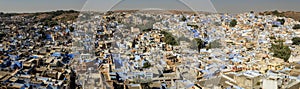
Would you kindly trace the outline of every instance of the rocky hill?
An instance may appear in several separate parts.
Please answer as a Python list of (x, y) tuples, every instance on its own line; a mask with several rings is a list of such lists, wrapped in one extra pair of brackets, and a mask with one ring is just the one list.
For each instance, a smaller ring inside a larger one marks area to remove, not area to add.
[(31, 18), (35, 21), (43, 22), (44, 21), (60, 21), (58, 22), (72, 21), (76, 20), (77, 16), (78, 18), (79, 13), (78, 11), (70, 10), (66, 11), (60, 10), (56, 10), (58, 11), (45, 12), (29, 13), (2, 13), (1, 12), (0, 17), (11, 17), (15, 16), (18, 17)]
[(268, 11), (262, 12), (259, 14), (264, 15), (274, 15), (282, 17), (286, 17), (291, 18), (297, 21), (300, 21), (300, 12), (290, 11), (280, 11), (274, 10), (276, 11)]

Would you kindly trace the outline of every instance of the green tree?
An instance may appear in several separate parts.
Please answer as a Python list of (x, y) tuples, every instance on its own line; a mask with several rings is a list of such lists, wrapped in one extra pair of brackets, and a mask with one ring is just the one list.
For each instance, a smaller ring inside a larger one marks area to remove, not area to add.
[(285, 19), (277, 19), (277, 21), (281, 23), (282, 26), (285, 22)]
[(74, 32), (75, 28), (73, 26), (69, 26), (71, 27), (69, 28), (71, 32)]
[(144, 64), (143, 62), (143, 68), (150, 68), (151, 66), (151, 65), (147, 60)]
[(166, 44), (173, 45), (179, 45), (179, 43), (171, 33), (165, 31), (161, 31), (161, 34), (165, 35), (164, 36), (164, 38), (162, 39)]
[(300, 37), (296, 37), (292, 38), (293, 43), (291, 44), (295, 45), (299, 45), (300, 43)]
[(196, 41), (197, 45), (198, 52), (200, 52), (200, 49), (205, 48), (205, 45), (203, 40), (198, 38), (195, 38), (194, 41)]
[(277, 10), (273, 11), (272, 10), (272, 14), (279, 17), (283, 17), (284, 15)]
[(270, 36), (269, 38), (273, 40), (276, 39), (275, 36)]
[(300, 24), (297, 24), (293, 26), (293, 29), (300, 29)]
[(275, 14), (280, 14), (278, 10), (276, 10), (271, 13), (274, 14), (277, 15)]
[(181, 21), (186, 21), (187, 19), (184, 15), (181, 19)]
[(282, 41), (277, 41), (277, 43), (273, 44), (272, 45), (270, 49), (269, 49), (272, 53), (273, 51), (273, 56), (279, 58), (283, 59), (286, 63), (287, 62), (291, 55), (291, 51), (289, 47), (289, 46), (284, 45)]
[(280, 27), (277, 25), (272, 25), (272, 27)]
[(237, 24), (237, 22), (234, 18), (230, 23), (230, 27), (235, 27)]

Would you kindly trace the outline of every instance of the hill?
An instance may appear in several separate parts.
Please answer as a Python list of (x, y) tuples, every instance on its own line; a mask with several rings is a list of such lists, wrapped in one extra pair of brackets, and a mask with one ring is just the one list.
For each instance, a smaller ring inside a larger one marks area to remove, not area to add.
[(66, 11), (60, 10), (56, 10), (58, 11), (45, 12), (29, 13), (2, 13), (1, 12), (0, 17), (11, 17), (16, 16), (18, 17), (33, 18), (34, 21), (40, 21), (38, 22), (49, 21), (56, 21), (61, 22), (72, 21), (76, 20), (77, 16), (78, 18), (79, 13), (78, 11), (70, 10)]
[(261, 15), (273, 15), (282, 17), (286, 17), (291, 18), (297, 21), (300, 21), (300, 12), (290, 11), (280, 11), (274, 10), (276, 11), (267, 11), (259, 13)]

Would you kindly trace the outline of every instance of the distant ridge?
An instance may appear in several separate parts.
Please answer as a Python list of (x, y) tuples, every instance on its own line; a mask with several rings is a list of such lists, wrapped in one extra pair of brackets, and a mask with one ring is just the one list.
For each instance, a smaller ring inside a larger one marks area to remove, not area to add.
[[(82, 12), (95, 12), (93, 11), (84, 11), (66, 10), (59, 10), (55, 11), (42, 12), (30, 13), (6, 13), (0, 12), (0, 16), (5, 16), (3, 17), (12, 16), (35, 16), (36, 18), (36, 20), (43, 20), (47, 18), (47, 19), (52, 20), (59, 19), (63, 18), (67, 20), (71, 20), (75, 18)], [(118, 12), (134, 13), (138, 12), (141, 13), (158, 14), (198, 14), (212, 14), (211, 12), (195, 11), (191, 11), (173, 10), (165, 10), (154, 8), (149, 8), (151, 9), (137, 10), (119, 10), (107, 11), (110, 12)], [(270, 11), (258, 12), (258, 14), (263, 15), (273, 15), (281, 17), (286, 17), (291, 18), (297, 21), (300, 21), (300, 12), (292, 11), (280, 11), (276, 10), (274, 11)]]
[(140, 12), (138, 13), (142, 13), (157, 14), (198, 14), (196, 13), (201, 14), (211, 14), (210, 12), (196, 11), (190, 11), (176, 10), (166, 10), (151, 8), (152, 9), (137, 10), (118, 10), (108, 11), (110, 12), (114, 12), (118, 13), (120, 12), (133, 13)]
[(34, 18), (35, 21), (59, 21), (63, 22), (68, 21), (72, 21), (76, 20), (76, 19), (78, 16), (80, 12), (79, 11), (71, 10), (58, 10), (56, 11), (41, 12), (31, 13), (2, 13), (1, 12), (0, 17), (9, 17), (14, 16), (27, 17)]
[(297, 21), (300, 21), (300, 12), (292, 11), (280, 11), (277, 10), (273, 11), (269, 11), (261, 12), (258, 14), (263, 15), (273, 15), (281, 17), (284, 17), (291, 18)]

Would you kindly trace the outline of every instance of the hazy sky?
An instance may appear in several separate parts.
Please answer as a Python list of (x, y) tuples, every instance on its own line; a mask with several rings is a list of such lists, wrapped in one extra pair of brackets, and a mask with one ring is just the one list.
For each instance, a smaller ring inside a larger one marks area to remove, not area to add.
[(191, 10), (191, 8), (194, 10), (201, 11), (220, 12), (231, 13), (251, 11), (251, 10), (255, 11), (278, 10), (283, 10), (300, 11), (300, 0), (179, 0), (181, 1), (175, 0), (123, 0), (122, 2), (118, 2), (122, 0), (0, 0), (0, 11), (3, 12), (39, 12), (43, 11), (64, 10), (71, 10), (69, 9), (78, 10), (91, 10), (104, 11), (112, 9), (134, 9), (151, 8), (172, 9), (176, 9)]

